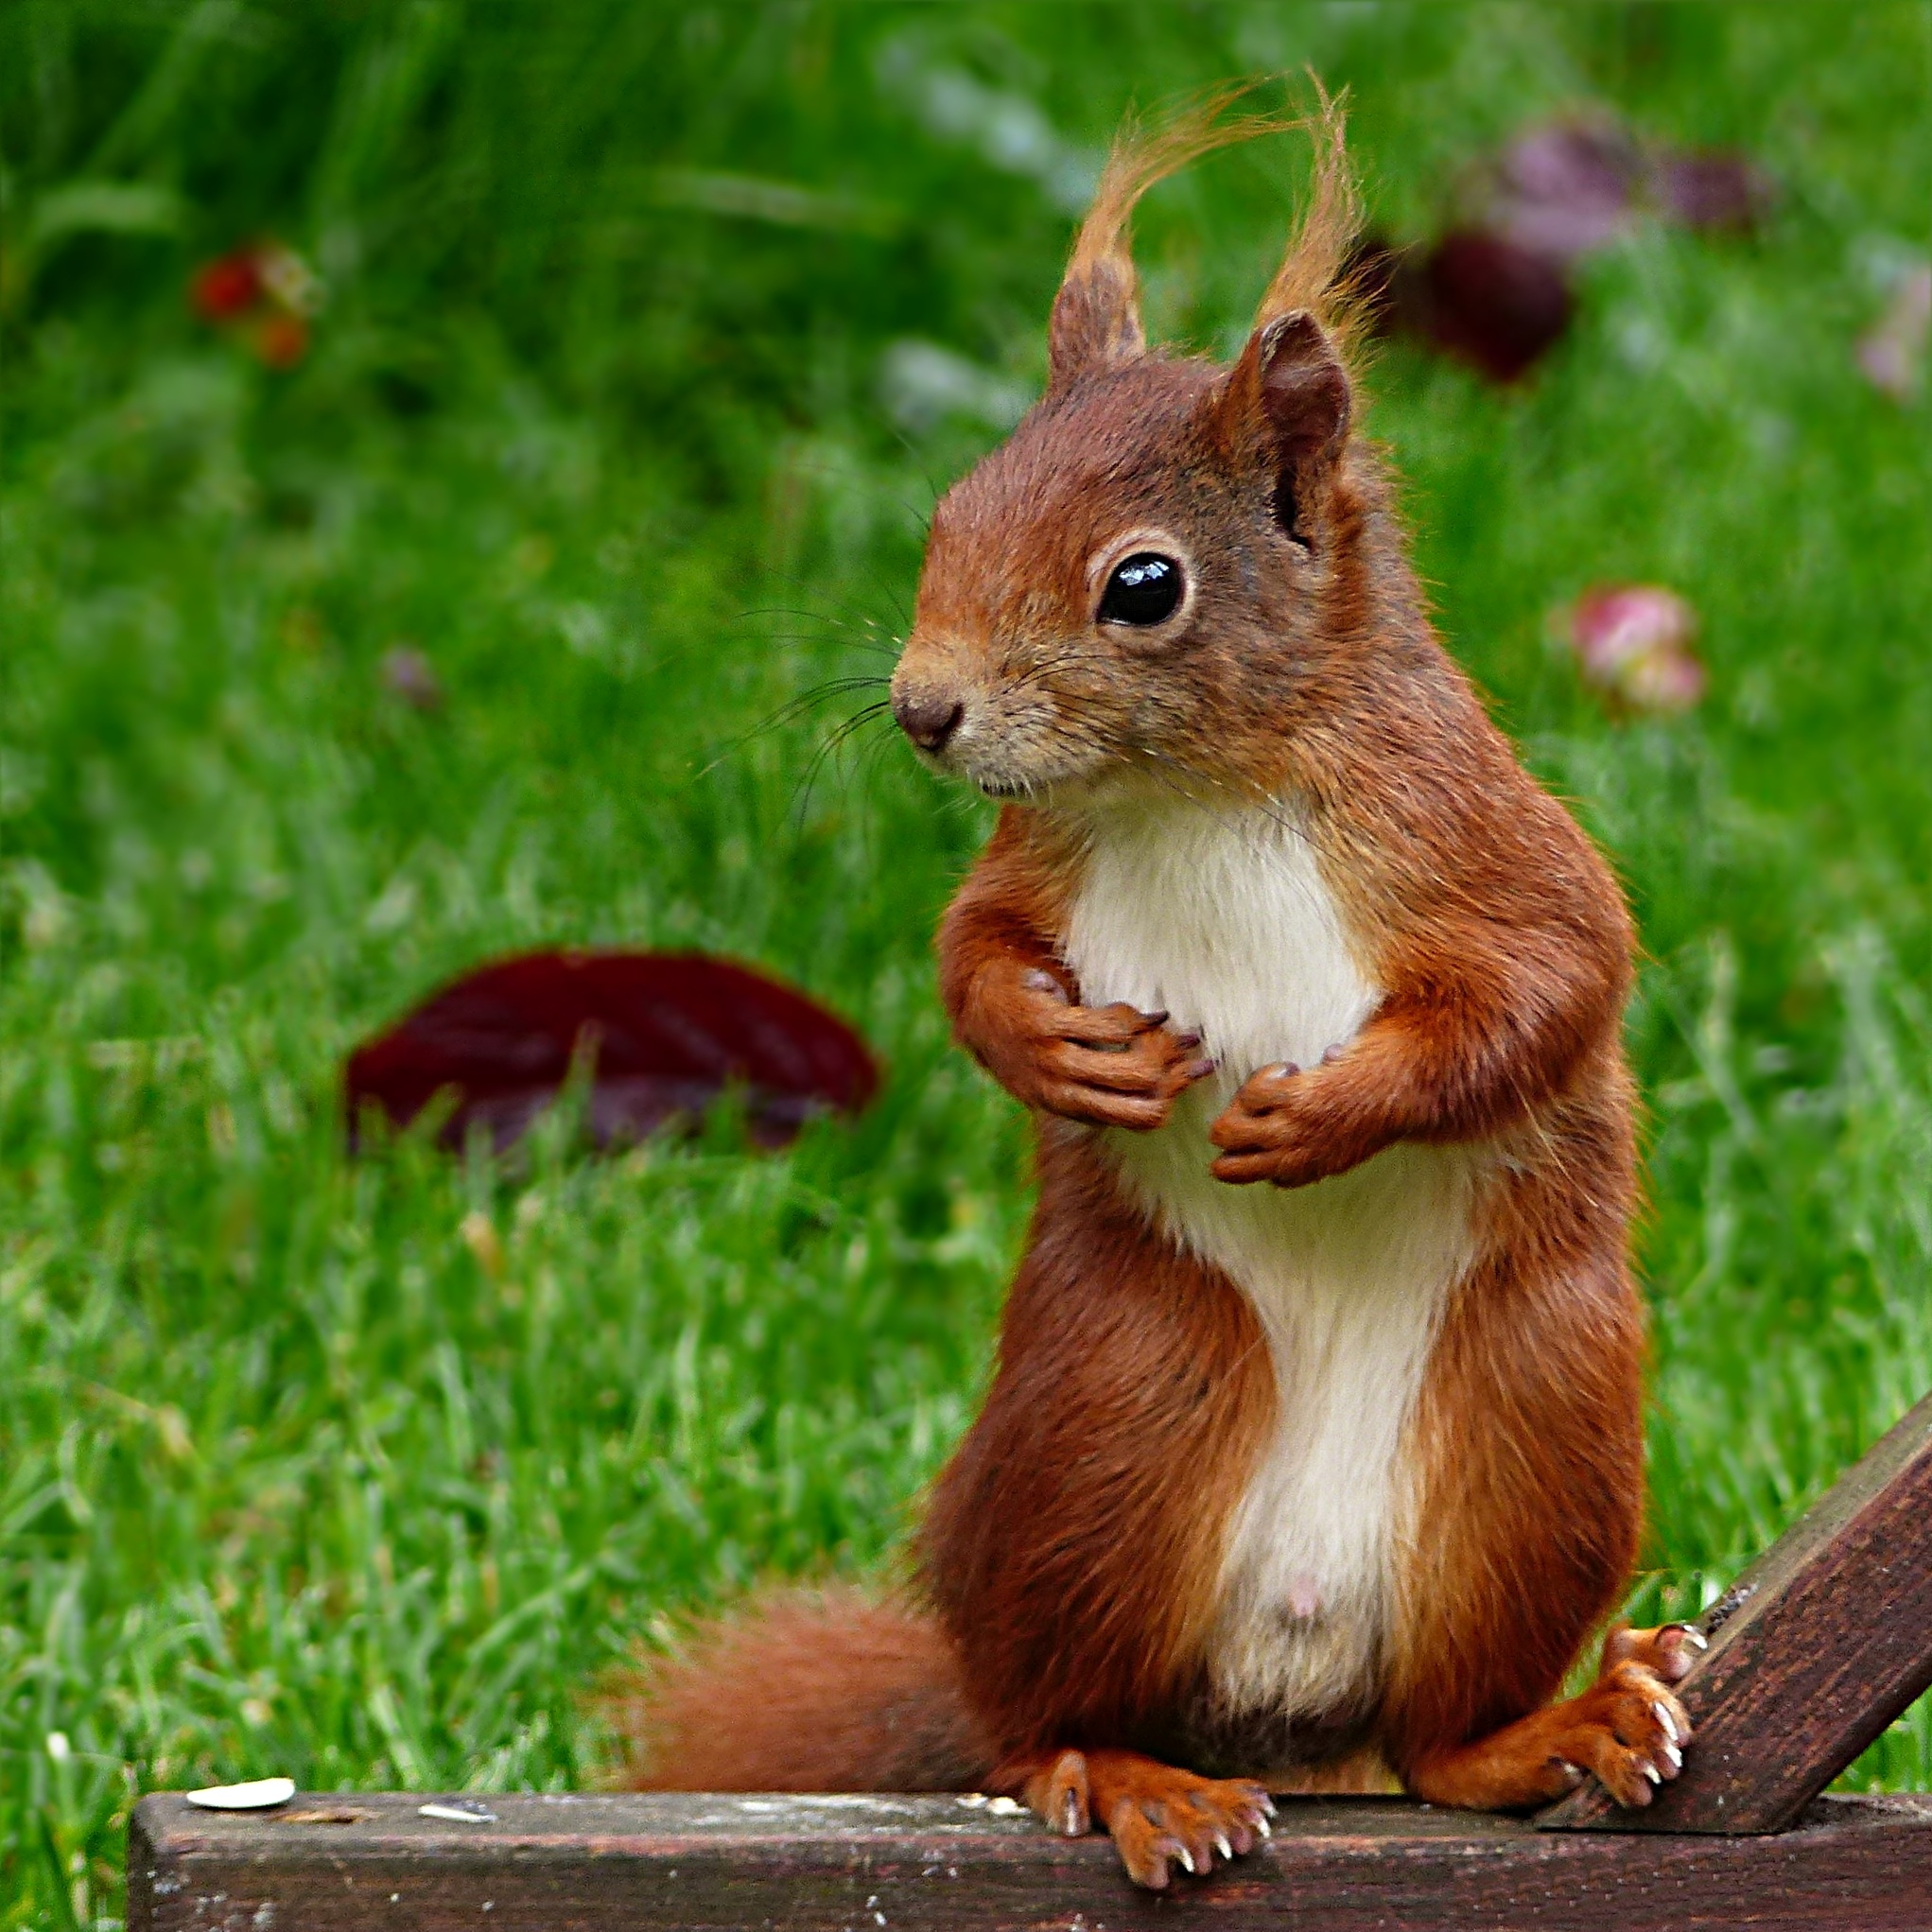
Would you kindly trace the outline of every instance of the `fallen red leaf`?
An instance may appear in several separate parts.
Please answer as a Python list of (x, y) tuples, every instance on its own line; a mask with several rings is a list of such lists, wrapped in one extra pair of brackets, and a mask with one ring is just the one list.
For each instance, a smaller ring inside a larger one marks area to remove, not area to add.
[(1437, 242), (1400, 247), (1371, 236), (1359, 245), (1350, 262), (1350, 280), (1378, 329), (1419, 335), (1505, 384), (1522, 379), (1564, 334), (1575, 309), (1568, 273), (1577, 261), (1629, 234), (1645, 211), (1697, 230), (1744, 232), (1755, 226), (1774, 200), (1774, 183), (1748, 157), (1730, 149), (1681, 150), (1648, 147), (1605, 113), (1585, 113), (1531, 127), (1471, 166), (1453, 198), (1459, 213)]
[(1498, 235), (1462, 229), (1445, 235), (1423, 263), (1424, 328), (1438, 345), (1464, 357), (1498, 382), (1512, 382), (1523, 376), (1561, 338), (1572, 318), (1575, 302), (1562, 269), (1543, 255)]
[(729, 1088), (742, 1092), (752, 1140), (769, 1148), (789, 1143), (810, 1115), (828, 1110), (858, 1113), (877, 1090), (879, 1069), (864, 1043), (849, 1026), (800, 993), (744, 966), (702, 954), (544, 952), (492, 962), (440, 990), (384, 1035), (359, 1047), (346, 1063), (345, 1090), (351, 1129), (370, 1105), (404, 1127), (440, 1092), (454, 1091), (456, 1105), (440, 1132), (444, 1145), (461, 1146), (474, 1124), (481, 1124), (500, 1150), (515, 1141), (557, 1096), (580, 1053), (590, 1060), (585, 1125), (598, 1145), (635, 1141), (670, 1122), (694, 1122)]
[(1364, 305), (1377, 332), (1417, 336), (1470, 363), (1495, 381), (1508, 383), (1521, 379), (1562, 336), (1574, 313), (1574, 299), (1563, 266), (1503, 235), (1479, 229), (1458, 229), (1431, 248), (1396, 246), (1377, 237), (1365, 238), (1350, 257), (1347, 281)]
[(1858, 365), (1870, 381), (1896, 401), (1909, 401), (1921, 386), (1928, 332), (1932, 330), (1932, 267), (1921, 261), (1899, 278), (1882, 319), (1860, 338), (1854, 350)]

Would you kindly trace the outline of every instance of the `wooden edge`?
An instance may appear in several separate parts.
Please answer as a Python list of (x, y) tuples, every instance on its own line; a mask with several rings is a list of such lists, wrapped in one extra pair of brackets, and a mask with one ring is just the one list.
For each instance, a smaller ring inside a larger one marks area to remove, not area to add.
[(1765, 1833), (1782, 1830), (1932, 1682), (1932, 1395), (1920, 1401), (1697, 1621), (1710, 1645), (1678, 1690), (1697, 1730), (1680, 1775), (1642, 1810), (1620, 1809), (1593, 1782), (1548, 1808), (1535, 1821), (1544, 1831)]
[(301, 1796), (270, 1814), (211, 1814), (169, 1794), (141, 1800), (130, 1827), (128, 1931), (342, 1932), (351, 1925), (625, 1932), (768, 1926), (775, 1932), (1001, 1932), (1051, 1925), (1116, 1932), (1172, 1925), (1176, 1908), (1234, 1927), (1321, 1927), (1323, 1932), (1419, 1932), (1448, 1924), (1528, 1925), (1549, 1932), (1626, 1932), (1632, 1923), (1782, 1932), (1918, 1932), (1932, 1898), (1932, 1797), (1822, 1800), (1793, 1831), (1774, 1839), (1542, 1835), (1525, 1822), (1384, 1800), (1284, 1800), (1270, 1842), (1206, 1880), (1177, 1880), (1173, 1897), (1136, 1892), (1105, 1838), (1061, 1839), (1032, 1820), (949, 1798), (730, 1796), (489, 1797), (490, 1819), (464, 1824), (422, 1817), (426, 1795)]

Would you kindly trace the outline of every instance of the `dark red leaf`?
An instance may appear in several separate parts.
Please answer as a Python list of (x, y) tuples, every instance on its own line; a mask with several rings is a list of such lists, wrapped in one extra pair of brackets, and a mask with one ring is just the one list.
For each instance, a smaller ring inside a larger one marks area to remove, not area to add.
[(1475, 228), (1451, 232), (1433, 248), (1399, 247), (1374, 236), (1358, 243), (1346, 272), (1376, 332), (1418, 336), (1471, 362), (1495, 380), (1508, 382), (1521, 378), (1564, 332), (1573, 312), (1573, 300), (1562, 267), (1504, 236)]
[(1770, 204), (1773, 184), (1756, 165), (1732, 150), (1677, 151), (1648, 148), (1606, 113), (1584, 113), (1532, 127), (1471, 166), (1455, 195), (1462, 216), (1433, 248), (1399, 247), (1376, 237), (1359, 243), (1349, 262), (1349, 279), (1376, 329), (1419, 335), (1505, 383), (1522, 378), (1566, 331), (1575, 307), (1568, 272), (1577, 259), (1626, 235), (1645, 209), (1697, 229), (1749, 229)]
[(559, 1092), (580, 1051), (592, 1058), (586, 1125), (599, 1145), (635, 1140), (670, 1121), (693, 1121), (729, 1087), (743, 1091), (752, 1139), (764, 1147), (788, 1143), (809, 1116), (827, 1109), (859, 1112), (877, 1090), (878, 1069), (864, 1043), (847, 1025), (798, 992), (740, 965), (700, 954), (539, 952), (493, 963), (444, 987), (383, 1036), (359, 1047), (346, 1064), (345, 1086), (351, 1132), (364, 1108), (373, 1105), (406, 1126), (437, 1093), (451, 1088), (458, 1102), (440, 1137), (446, 1145), (461, 1146), (474, 1123), (485, 1125), (499, 1149), (513, 1142)]
[(1428, 255), (1422, 268), (1422, 326), (1440, 346), (1468, 359), (1498, 382), (1520, 379), (1562, 336), (1573, 315), (1574, 301), (1562, 270), (1545, 257), (1502, 236), (1477, 230), (1459, 230), (1445, 236)]
[(1364, 235), (1352, 245), (1342, 278), (1353, 297), (1360, 302), (1375, 333), (1384, 335), (1420, 325), (1415, 313), (1420, 250), (1417, 247), (1397, 245), (1379, 234)]

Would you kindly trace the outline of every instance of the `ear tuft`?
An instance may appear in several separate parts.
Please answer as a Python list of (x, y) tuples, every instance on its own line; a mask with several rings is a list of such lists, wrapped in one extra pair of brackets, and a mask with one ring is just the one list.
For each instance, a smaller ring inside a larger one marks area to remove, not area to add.
[(1151, 129), (1144, 129), (1130, 115), (1117, 137), (1076, 240), (1054, 308), (1050, 334), (1050, 388), (1139, 356), (1144, 348), (1136, 276), (1127, 241), (1133, 209), (1148, 189), (1201, 155), (1294, 124), (1267, 115), (1242, 116), (1235, 112), (1260, 83), (1249, 79), (1214, 88), (1179, 103)]
[(1049, 332), (1049, 359), (1052, 384), (1063, 385), (1080, 374), (1129, 359), (1144, 349), (1135, 274), (1131, 262), (1123, 255), (1073, 267), (1063, 283), (1053, 303)]

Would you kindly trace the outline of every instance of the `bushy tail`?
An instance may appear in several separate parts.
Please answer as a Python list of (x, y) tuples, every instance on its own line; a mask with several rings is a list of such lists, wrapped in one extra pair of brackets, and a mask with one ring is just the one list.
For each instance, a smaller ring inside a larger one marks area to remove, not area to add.
[(629, 1790), (827, 1791), (971, 1791), (983, 1780), (992, 1762), (965, 1707), (955, 1655), (934, 1621), (910, 1610), (842, 1590), (768, 1594), (700, 1632), (678, 1656), (646, 1662), (614, 1687), (610, 1706), (627, 1751), (617, 1782)]

